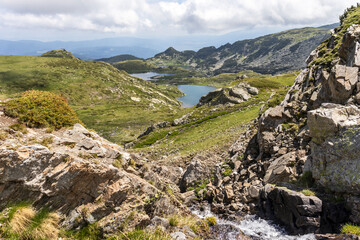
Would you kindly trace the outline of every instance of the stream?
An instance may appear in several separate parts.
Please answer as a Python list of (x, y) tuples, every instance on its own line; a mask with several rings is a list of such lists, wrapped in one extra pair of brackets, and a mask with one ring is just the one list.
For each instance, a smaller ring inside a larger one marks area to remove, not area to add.
[(213, 217), (217, 218), (217, 228), (220, 229), (220, 234), (218, 234), (218, 239), (225, 240), (236, 240), (240, 238), (236, 237), (242, 232), (253, 239), (258, 240), (314, 240), (316, 239), (314, 234), (310, 234), (298, 236), (287, 235), (284, 229), (280, 226), (275, 224), (271, 221), (262, 219), (254, 215), (249, 215), (245, 216), (243, 220), (239, 222), (228, 221), (220, 218), (216, 215), (211, 212), (209, 206), (206, 206), (203, 211), (197, 209), (193, 209), (192, 212), (200, 218)]

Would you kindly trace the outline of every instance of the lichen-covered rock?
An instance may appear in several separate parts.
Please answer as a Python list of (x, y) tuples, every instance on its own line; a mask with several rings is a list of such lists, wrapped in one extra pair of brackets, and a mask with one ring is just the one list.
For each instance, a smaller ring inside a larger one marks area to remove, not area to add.
[[(72, 128), (46, 133), (44, 129), (27, 129), (28, 133), (12, 132), (4, 139), (0, 140), (0, 209), (4, 208), (10, 203), (23, 201), (32, 202), (36, 208), (46, 206), (62, 215), (62, 228), (72, 229), (97, 222), (104, 232), (115, 232), (126, 222), (126, 227), (130, 229), (147, 226), (155, 216), (167, 216), (184, 210), (180, 202), (174, 200), (165, 192), (143, 179), (134, 165), (128, 162), (137, 161), (136, 156), (131, 156), (119, 146), (104, 139), (94, 132), (88, 130), (78, 123)], [(170, 176), (168, 182), (180, 178), (181, 172), (178, 168), (162, 166), (160, 173), (165, 172)], [(7, 126), (1, 126), (1, 130), (8, 130)]]
[(264, 183), (268, 183), (289, 182), (294, 174), (294, 170), (293, 169), (295, 165), (296, 161), (296, 157), (295, 152), (290, 152), (274, 160), (270, 165), (266, 172), (266, 174), (264, 178)]
[(331, 108), (321, 108), (308, 112), (308, 122), (311, 134), (313, 136), (312, 153), (312, 170), (313, 176), (318, 182), (322, 186), (336, 192), (356, 194), (360, 194), (360, 163), (359, 159), (360, 153), (360, 110), (355, 106), (347, 106), (331, 105)]
[(326, 139), (326, 138), (333, 137), (342, 129), (355, 126), (360, 125), (360, 109), (355, 106), (346, 106), (335, 104), (323, 104), (320, 108), (308, 112), (308, 124), (310, 131), (311, 136), (315, 142), (320, 143)]
[(180, 190), (183, 192), (187, 191), (188, 187), (193, 187), (198, 184), (201, 184), (204, 178), (208, 176), (209, 174), (209, 170), (204, 163), (196, 159), (194, 161), (189, 164), (180, 181)]

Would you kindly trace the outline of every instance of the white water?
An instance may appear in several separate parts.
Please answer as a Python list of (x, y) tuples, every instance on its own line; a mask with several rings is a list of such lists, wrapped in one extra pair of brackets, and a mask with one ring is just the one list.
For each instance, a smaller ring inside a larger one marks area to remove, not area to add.
[(217, 224), (221, 225), (225, 225), (232, 226), (235, 231), (228, 232), (223, 234), (222, 239), (231, 240), (237, 240), (236, 236), (241, 232), (242, 232), (246, 235), (256, 239), (267, 240), (314, 240), (316, 239), (314, 234), (310, 234), (298, 236), (287, 235), (284, 229), (270, 221), (262, 219), (253, 215), (248, 215), (239, 223), (237, 223), (220, 219), (215, 215), (211, 212), (209, 207), (205, 207), (204, 211), (194, 210), (192, 212), (201, 218), (211, 217), (215, 217), (217, 220)]

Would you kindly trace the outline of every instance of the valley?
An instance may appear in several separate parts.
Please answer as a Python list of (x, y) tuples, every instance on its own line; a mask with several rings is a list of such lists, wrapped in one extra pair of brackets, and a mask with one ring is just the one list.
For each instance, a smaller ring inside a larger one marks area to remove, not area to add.
[(359, 239), (360, 209), (360, 161), (359, 157), (360, 131), (360, 4), (347, 9), (340, 19), (340, 25), (330, 32), (327, 27), (293, 29), (252, 39), (228, 43), (219, 47), (204, 47), (197, 51), (178, 51), (172, 47), (147, 59), (128, 55), (111, 56), (92, 61), (81, 60), (65, 49), (50, 50), (39, 56), (0, 55), (0, 239), (29, 240), (60, 239), (72, 240), (81, 239), (132, 240), (241, 239), (248, 240), (293, 239), (304, 240)]

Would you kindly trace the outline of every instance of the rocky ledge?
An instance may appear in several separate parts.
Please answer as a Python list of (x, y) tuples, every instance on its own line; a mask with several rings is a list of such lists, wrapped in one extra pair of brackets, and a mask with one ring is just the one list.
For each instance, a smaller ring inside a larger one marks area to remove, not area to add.
[(213, 91), (202, 97), (197, 105), (197, 107), (205, 105), (211, 106), (215, 105), (224, 104), (238, 104), (242, 102), (246, 101), (250, 99), (252, 95), (257, 95), (258, 93), (258, 89), (254, 87), (252, 87), (248, 84), (242, 82), (233, 87), (223, 88), (217, 89)]
[[(0, 210), (13, 203), (24, 201), (32, 203), (34, 207), (40, 209), (45, 207), (61, 215), (61, 227), (67, 229), (79, 229), (89, 224), (96, 223), (104, 234), (130, 230), (137, 227), (142, 228), (149, 226), (158, 226), (156, 218), (186, 215), (196, 219), (187, 208), (180, 203), (174, 195), (178, 190), (172, 190), (170, 182), (178, 182), (182, 172), (180, 168), (162, 166), (155, 168), (135, 155), (131, 155), (119, 146), (104, 139), (94, 132), (88, 130), (78, 123), (70, 128), (49, 133), (44, 129), (16, 128), (18, 125), (14, 119), (8, 118), (1, 114), (0, 119), (4, 124), (0, 126)], [(174, 231), (183, 236), (197, 236), (189, 227), (166, 230), (170, 233)], [(166, 175), (166, 180), (161, 176)]]

